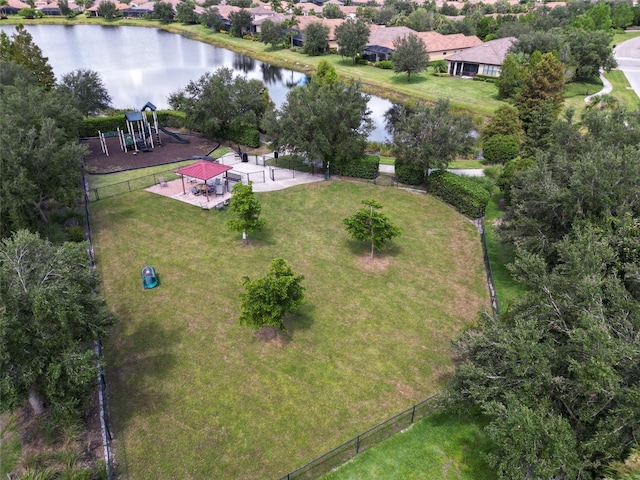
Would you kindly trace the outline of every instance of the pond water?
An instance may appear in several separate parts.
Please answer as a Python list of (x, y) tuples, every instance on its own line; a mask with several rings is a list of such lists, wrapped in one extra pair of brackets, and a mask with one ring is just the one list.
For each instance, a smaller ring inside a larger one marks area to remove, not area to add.
[[(288, 90), (304, 77), (303, 73), (277, 67), (228, 50), (192, 40), (157, 29), (136, 27), (75, 25), (71, 26), (49, 25), (27, 25), (26, 28), (49, 61), (57, 78), (76, 69), (90, 69), (99, 73), (111, 97), (114, 107), (125, 109), (140, 109), (149, 101), (161, 109), (169, 108), (168, 101), (169, 94), (183, 88), (192, 80), (196, 80), (206, 72), (212, 72), (221, 67), (227, 67), (251, 79), (259, 79), (265, 84), (274, 103), (279, 106), (285, 101)], [(369, 138), (375, 141), (384, 141), (387, 134), (384, 124), (384, 114), (392, 105), (391, 101), (378, 97), (372, 97), (368, 104), (376, 127)], [(10, 25), (0, 25), (0, 29), (9, 35), (15, 32), (15, 27)]]

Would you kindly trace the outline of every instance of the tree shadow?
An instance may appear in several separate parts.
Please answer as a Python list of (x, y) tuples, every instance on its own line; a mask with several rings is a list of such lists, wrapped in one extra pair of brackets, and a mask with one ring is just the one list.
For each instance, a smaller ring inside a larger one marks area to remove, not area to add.
[(157, 382), (176, 366), (176, 359), (171, 346), (179, 343), (184, 329), (177, 326), (167, 329), (148, 319), (143, 320), (131, 331), (126, 331), (126, 326), (134, 323), (127, 314), (119, 314), (119, 321), (115, 328), (119, 330), (112, 333), (112, 337), (118, 338), (109, 342), (105, 349), (114, 349), (117, 353), (107, 356), (115, 359), (107, 363), (105, 370), (108, 394), (119, 407), (115, 409), (117, 413), (114, 419), (120, 429), (134, 417), (147, 415), (166, 408), (166, 398)]
[[(346, 241), (347, 248), (351, 251), (350, 252), (356, 256), (370, 255), (371, 248), (371, 244), (367, 242), (364, 242), (351, 238)], [(402, 248), (397, 243), (391, 242), (387, 244), (386, 249), (375, 249), (374, 253), (374, 257), (387, 257), (394, 258), (402, 253)]]
[(427, 75), (420, 75), (414, 74), (411, 76), (409, 81), (407, 81), (407, 77), (406, 73), (402, 73), (396, 75), (391, 78), (391, 83), (395, 85), (420, 85), (428, 82)]

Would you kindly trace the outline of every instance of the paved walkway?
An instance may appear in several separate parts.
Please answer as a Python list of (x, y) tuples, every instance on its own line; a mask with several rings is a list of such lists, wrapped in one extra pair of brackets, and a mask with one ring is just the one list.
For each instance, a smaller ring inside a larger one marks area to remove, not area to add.
[(592, 98), (603, 95), (611, 93), (613, 89), (612, 84), (601, 74), (600, 73), (600, 78), (603, 84), (603, 89), (600, 91), (592, 95), (585, 97), (585, 103), (587, 103), (591, 102)]
[[(446, 169), (450, 172), (458, 175), (465, 176), (473, 176), (475, 177), (484, 175), (483, 169)], [(379, 167), (379, 172), (384, 173), (388, 173), (395, 174), (395, 167), (392, 165), (382, 165), (382, 163)]]

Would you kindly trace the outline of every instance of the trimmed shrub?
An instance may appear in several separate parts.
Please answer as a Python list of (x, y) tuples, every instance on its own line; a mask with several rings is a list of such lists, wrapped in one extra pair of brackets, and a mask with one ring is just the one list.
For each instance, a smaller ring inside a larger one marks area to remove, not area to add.
[(535, 163), (534, 159), (517, 157), (507, 163), (497, 181), (497, 186), (502, 190), (505, 204), (510, 206), (511, 202), (511, 190), (514, 178), (518, 176), (522, 172), (533, 166)]
[(429, 188), (430, 193), (451, 205), (461, 213), (471, 218), (476, 218), (483, 215), (490, 198), (490, 194), (487, 190), (471, 179), (448, 172), (444, 170), (435, 170), (429, 177)]
[(403, 184), (410, 185), (420, 185), (424, 183), (424, 171), (423, 169), (401, 163), (396, 158), (395, 167), (395, 177), (398, 182)]
[(518, 138), (512, 135), (494, 135), (483, 142), (483, 155), (486, 163), (491, 164), (505, 164), (516, 157), (519, 153), (520, 149)]
[(334, 174), (349, 177), (367, 179), (375, 179), (379, 170), (379, 159), (375, 156), (366, 156), (361, 158), (352, 160), (346, 164), (334, 167), (332, 162), (331, 167), (331, 173)]
[(393, 68), (392, 61), (390, 60), (384, 60), (374, 63), (375, 67), (383, 69), (391, 69)]
[(476, 74), (473, 78), (474, 81), (481, 81), (485, 82), (494, 83), (497, 81), (498, 77), (488, 75), (480, 74)]

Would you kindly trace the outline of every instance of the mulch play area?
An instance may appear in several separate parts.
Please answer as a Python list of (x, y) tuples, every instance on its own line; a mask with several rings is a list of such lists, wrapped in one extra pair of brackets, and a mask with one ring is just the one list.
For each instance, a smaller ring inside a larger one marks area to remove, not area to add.
[[(192, 158), (199, 155), (206, 155), (219, 145), (215, 142), (197, 135), (180, 133), (180, 137), (188, 139), (190, 143), (183, 143), (160, 131), (161, 146), (156, 144), (154, 149), (148, 152), (140, 151), (136, 153), (130, 149), (125, 154), (120, 147), (119, 141), (117, 137), (106, 138), (109, 155), (103, 154), (98, 136), (87, 138), (82, 141), (89, 149), (91, 153), (85, 160), (86, 169), (91, 173), (105, 173), (165, 164)], [(215, 151), (211, 156), (216, 157)]]

